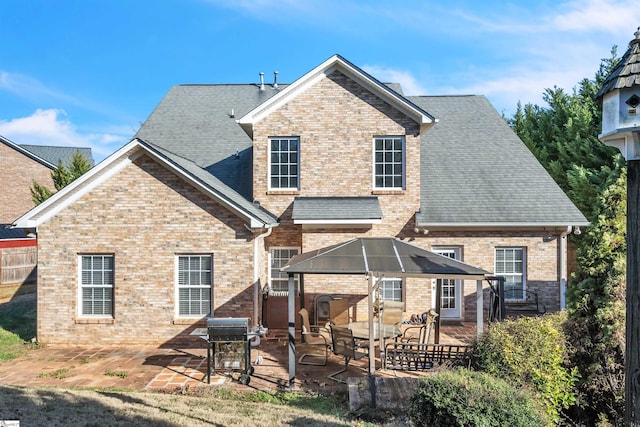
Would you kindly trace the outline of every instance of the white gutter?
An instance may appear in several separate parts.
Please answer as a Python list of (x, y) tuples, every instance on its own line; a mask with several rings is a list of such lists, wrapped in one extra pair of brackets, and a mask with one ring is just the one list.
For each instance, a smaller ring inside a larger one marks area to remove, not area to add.
[[(259, 299), (261, 294), (259, 265), (258, 261), (259, 255), (259, 247), (258, 243), (271, 235), (273, 228), (272, 226), (267, 226), (267, 232), (255, 236), (254, 241), (254, 269), (253, 282), (254, 286), (253, 307), (253, 320), (254, 326), (259, 326)], [(264, 318), (260, 320), (264, 323)]]
[(566, 230), (561, 233), (560, 238), (560, 290), (560, 309), (565, 311), (566, 307), (566, 297), (567, 275), (567, 235), (571, 233), (573, 228), (572, 226), (568, 226)]

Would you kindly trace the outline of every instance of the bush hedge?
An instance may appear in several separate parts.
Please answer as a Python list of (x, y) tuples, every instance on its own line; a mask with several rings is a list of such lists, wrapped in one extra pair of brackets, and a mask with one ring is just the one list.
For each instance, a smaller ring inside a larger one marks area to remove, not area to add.
[(558, 313), (539, 317), (526, 317), (492, 324), (476, 343), (474, 354), (474, 368), (502, 379), (517, 388), (525, 387), (530, 389), (537, 402), (544, 406), (548, 419), (557, 424), (560, 420), (562, 411), (572, 406), (576, 401), (574, 386), (578, 379), (577, 369), (566, 367), (566, 346), (562, 326), (566, 319), (566, 313)]
[(508, 426), (517, 427), (530, 427), (545, 426), (547, 422), (545, 415), (535, 404), (530, 395), (525, 390), (517, 390), (504, 381), (485, 373), (459, 368), (453, 371), (444, 371), (422, 378), (417, 391), (412, 398), (409, 415), (413, 425), (433, 426), (498, 427)]

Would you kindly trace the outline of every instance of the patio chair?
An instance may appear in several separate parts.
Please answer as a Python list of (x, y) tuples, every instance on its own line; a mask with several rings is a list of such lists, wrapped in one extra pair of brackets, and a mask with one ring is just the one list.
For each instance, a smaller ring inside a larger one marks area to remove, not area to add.
[(404, 303), (400, 301), (382, 301), (381, 308), (381, 320), (383, 324), (388, 324), (397, 325), (401, 323), (403, 314)]
[(329, 310), (330, 323), (337, 325), (348, 325), (351, 319), (349, 313), (349, 301), (346, 299), (335, 299), (328, 302)]
[(367, 352), (360, 351), (360, 349), (357, 344), (350, 329), (332, 325), (330, 326), (331, 332), (333, 354), (344, 357), (344, 368), (327, 376), (335, 381), (344, 383), (345, 381), (336, 377), (338, 375), (346, 371), (347, 371), (350, 360), (358, 360), (369, 356)]
[(439, 314), (435, 310), (431, 309), (426, 314), (426, 319), (422, 326), (411, 326), (405, 329), (402, 336), (399, 337), (396, 341), (407, 343), (428, 344), (431, 336), (432, 331)]
[(310, 326), (308, 311), (304, 308), (299, 310), (302, 325), (301, 336), (304, 343), (310, 346), (321, 347), (324, 354), (310, 353), (303, 353), (298, 360), (299, 364), (307, 365), (324, 366), (327, 364), (328, 356), (328, 348), (330, 347), (329, 332), (327, 329), (316, 326)]

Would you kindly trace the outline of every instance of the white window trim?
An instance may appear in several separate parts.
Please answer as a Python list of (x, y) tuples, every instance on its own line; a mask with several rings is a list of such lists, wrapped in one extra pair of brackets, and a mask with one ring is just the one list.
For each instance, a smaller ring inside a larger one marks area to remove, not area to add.
[(514, 276), (517, 274), (513, 274), (497, 273), (497, 251), (505, 249), (518, 249), (522, 250), (523, 257), (522, 266), (522, 297), (520, 298), (505, 298), (505, 300), (517, 302), (526, 300), (527, 280), (527, 248), (524, 246), (500, 246), (495, 248), (494, 253), (494, 269), (496, 276), (501, 276), (505, 277), (510, 276)]
[[(187, 256), (209, 256), (211, 259), (211, 282), (209, 286), (210, 303), (209, 312), (206, 316), (214, 316), (214, 310), (214, 256), (210, 253), (183, 253), (181, 254), (175, 254), (174, 259), (174, 315), (176, 319), (201, 319), (204, 315), (190, 315), (188, 316), (180, 314), (180, 310), (179, 303), (180, 303), (179, 292), (180, 288), (179, 283), (179, 258)], [(206, 288), (206, 286), (200, 286), (200, 288)]]
[[(373, 137), (372, 142), (372, 187), (374, 191), (398, 191), (406, 189), (406, 137), (403, 135), (377, 135)], [(376, 187), (376, 173), (375, 169), (376, 165), (376, 157), (375, 159), (376, 151), (375, 145), (376, 139), (381, 138), (400, 138), (402, 142), (402, 182), (401, 187)]]
[[(93, 319), (114, 319), (115, 315), (115, 268), (116, 270), (115, 261), (115, 255), (111, 253), (84, 253), (77, 256), (77, 284), (78, 282), (77, 291), (77, 314), (78, 318)], [(91, 314), (83, 314), (83, 297), (82, 292), (83, 288), (82, 277), (82, 259), (86, 256), (109, 256), (113, 258), (114, 264), (113, 270), (114, 272), (114, 282), (111, 286), (112, 292), (112, 313), (99, 315)]]
[[(274, 246), (269, 248), (268, 253), (268, 287), (270, 296), (288, 296), (289, 294), (288, 290), (286, 291), (274, 291), (272, 284), (272, 274), (271, 276), (272, 268), (272, 250), (297, 250), (297, 254), (301, 254), (301, 248), (293, 246)], [(299, 275), (295, 273), (294, 277), (295, 289), (299, 289)]]
[[(299, 191), (301, 182), (301, 140), (299, 136), (268, 136), (267, 165), (267, 187), (268, 191)], [(297, 139), (298, 144), (297, 145), (298, 150), (297, 151), (298, 155), (297, 170), (298, 185), (295, 187), (272, 187), (271, 182), (272, 175), (271, 174), (271, 156), (272, 152), (271, 147), (271, 142), (275, 139)]]

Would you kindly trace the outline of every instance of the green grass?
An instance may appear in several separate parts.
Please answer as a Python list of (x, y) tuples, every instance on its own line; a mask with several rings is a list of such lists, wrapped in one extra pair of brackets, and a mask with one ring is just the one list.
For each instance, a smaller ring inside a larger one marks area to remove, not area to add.
[(26, 353), (25, 343), (31, 343), (31, 341), (36, 335), (36, 303), (35, 299), (26, 299), (0, 305), (0, 361), (9, 360), (22, 355)]
[(104, 374), (105, 376), (118, 377), (124, 379), (128, 377), (128, 373), (123, 371), (119, 371), (107, 370)]

